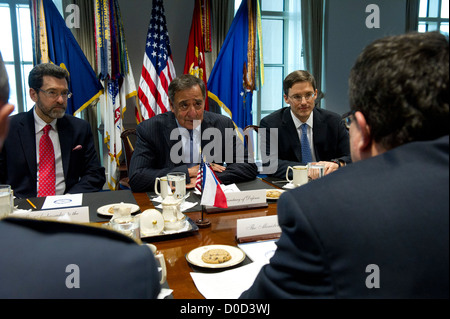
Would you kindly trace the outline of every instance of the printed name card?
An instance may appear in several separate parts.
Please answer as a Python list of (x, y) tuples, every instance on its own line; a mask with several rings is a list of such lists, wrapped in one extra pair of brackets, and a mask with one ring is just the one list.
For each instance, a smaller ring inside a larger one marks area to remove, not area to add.
[[(267, 207), (266, 189), (259, 189), (257, 190), (244, 191), (232, 192), (225, 192), (225, 197), (226, 195), (228, 208), (233, 210), (240, 209), (260, 207)], [(208, 212), (218, 210), (223, 211), (228, 209), (215, 208), (216, 207), (206, 206)]]
[(277, 214), (272, 216), (256, 217), (255, 218), (239, 219), (237, 221), (237, 229), (236, 238), (239, 243), (255, 241), (260, 240), (265, 240), (279, 238), (281, 233), (281, 228), (279, 227)]
[(46, 219), (64, 222), (83, 223), (89, 223), (89, 207), (83, 206), (84, 207), (79, 207), (60, 209), (49, 210), (31, 211), (27, 211), (23, 210), (15, 212), (12, 215), (16, 217), (38, 219)]

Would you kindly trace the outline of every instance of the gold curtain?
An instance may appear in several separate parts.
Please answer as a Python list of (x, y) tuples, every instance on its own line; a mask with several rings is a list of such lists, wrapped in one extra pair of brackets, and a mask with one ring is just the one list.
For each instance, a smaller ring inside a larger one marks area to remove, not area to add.
[(206, 53), (206, 60), (205, 58), (206, 65), (207, 79), (208, 79), (219, 53), (221, 47), (225, 39), (230, 26), (234, 17), (234, 0), (211, 0), (211, 47), (212, 51)]

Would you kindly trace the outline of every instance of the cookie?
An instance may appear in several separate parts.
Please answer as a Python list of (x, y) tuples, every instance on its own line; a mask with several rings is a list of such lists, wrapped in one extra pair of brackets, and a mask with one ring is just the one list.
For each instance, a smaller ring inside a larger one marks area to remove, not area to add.
[(276, 199), (278, 199), (281, 195), (282, 192), (277, 190), (267, 190), (266, 195), (267, 198)]
[(230, 260), (231, 256), (226, 250), (222, 249), (212, 249), (207, 251), (202, 255), (202, 259), (205, 263), (214, 264), (219, 264), (224, 263)]

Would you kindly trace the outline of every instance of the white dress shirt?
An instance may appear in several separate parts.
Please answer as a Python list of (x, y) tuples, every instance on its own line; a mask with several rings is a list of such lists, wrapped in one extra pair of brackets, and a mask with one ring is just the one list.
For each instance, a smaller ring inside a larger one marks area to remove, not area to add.
[[(177, 120), (177, 124), (181, 134), (182, 138), (182, 159), (184, 163), (191, 163), (190, 156), (190, 136), (188, 130), (183, 127), (179, 125)], [(193, 129), (193, 162), (194, 166), (200, 163), (200, 159), (201, 137), (201, 125), (199, 125)]]
[[(54, 150), (55, 154), (55, 184), (55, 195), (63, 195), (65, 190), (65, 184), (63, 168), (61, 150), (58, 132), (57, 130), (56, 119), (49, 123), (52, 127), (52, 130), (49, 131), (49, 136), (53, 143)], [(43, 134), (43, 128), (48, 124), (40, 118), (37, 114), (35, 108), (33, 112), (34, 113), (35, 131), (36, 142), (37, 176), (37, 189), (39, 192), (39, 141)]]

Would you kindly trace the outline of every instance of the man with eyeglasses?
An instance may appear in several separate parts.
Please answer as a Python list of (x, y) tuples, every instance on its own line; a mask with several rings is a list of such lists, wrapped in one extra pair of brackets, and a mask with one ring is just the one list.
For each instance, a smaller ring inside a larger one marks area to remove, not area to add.
[(449, 299), (449, 45), (448, 38), (438, 32), (415, 33), (382, 38), (367, 46), (357, 59), (350, 73), (349, 84), (349, 99), (351, 111), (346, 120), (349, 126), (352, 164), (303, 187), (284, 193), (278, 201), (278, 216), (282, 234), (277, 243), (277, 249), (269, 264), (262, 268), (253, 285), (242, 297), (249, 298), (341, 298)]
[(105, 182), (105, 170), (100, 164), (94, 145), (92, 132), (88, 122), (66, 114), (67, 101), (72, 95), (68, 88), (69, 78), (68, 72), (64, 69), (51, 63), (44, 63), (33, 68), (29, 75), (29, 94), (35, 105), (32, 110), (12, 116), (10, 120), (10, 131), (0, 155), (0, 183), (10, 184), (16, 197), (40, 197), (70, 193), (78, 193), (93, 192), (101, 190)]
[[(129, 184), (134, 192), (146, 192), (154, 190), (155, 179), (166, 175), (171, 172), (183, 172), (186, 176), (186, 188), (194, 188), (199, 168), (201, 152), (211, 164), (220, 181), (224, 184), (229, 184), (247, 181), (255, 179), (258, 173), (256, 165), (250, 160), (242, 142), (237, 136), (232, 120), (223, 115), (205, 111), (206, 87), (202, 80), (186, 73), (176, 78), (170, 83), (168, 91), (171, 111), (153, 117), (139, 124), (137, 128), (137, 139), (129, 170)], [(210, 159), (211, 154), (215, 160)]]
[[(315, 107), (318, 92), (315, 79), (308, 71), (297, 70), (291, 73), (286, 77), (283, 83), (284, 99), (289, 106), (276, 111), (262, 119), (260, 123), (261, 128), (278, 129), (278, 168), (273, 176), (285, 179), (287, 166), (305, 165), (309, 162), (319, 162), (325, 166), (324, 173), (326, 175), (351, 162), (348, 133), (339, 115), (330, 111)], [(270, 154), (270, 143), (266, 142), (266, 153)]]

